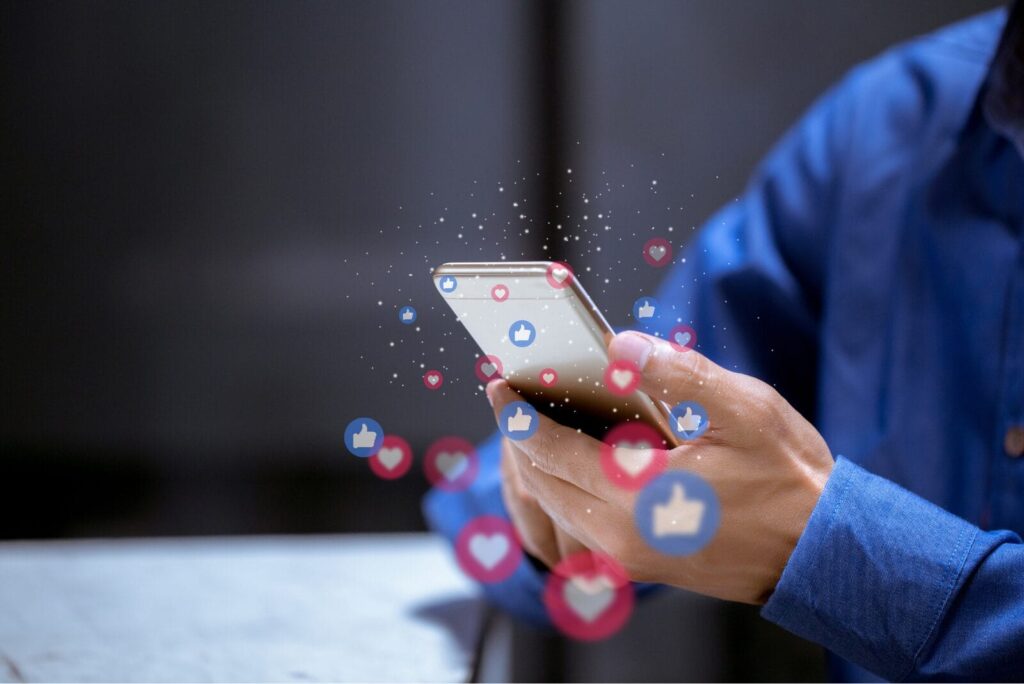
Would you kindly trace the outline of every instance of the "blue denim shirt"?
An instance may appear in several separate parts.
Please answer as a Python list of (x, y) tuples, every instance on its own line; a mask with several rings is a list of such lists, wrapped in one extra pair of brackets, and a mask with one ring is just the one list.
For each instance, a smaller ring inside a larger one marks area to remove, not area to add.
[[(1024, 114), (1010, 106), (994, 112), (984, 96), (999, 85), (988, 73), (1007, 15), (998, 10), (895, 48), (855, 70), (817, 102), (762, 163), (744, 194), (710, 219), (664, 282), (657, 298), (675, 312), (647, 327), (662, 334), (679, 319), (699, 330), (700, 350), (721, 365), (767, 380), (819, 427), (838, 462), (762, 616), (831, 650), (831, 675), (839, 679), (962, 679), (1024, 679), (1024, 544), (1024, 458), (1011, 458), (1003, 444), (1006, 433), (1024, 420), (1024, 140), (1013, 141)], [(451, 538), (473, 514), (504, 514), (499, 488), (497, 437), (481, 447), (481, 476), (466, 494), (432, 493), (425, 506), (432, 525)], [(523, 617), (546, 620), (538, 598), (544, 578), (525, 562), (510, 580), (484, 589), (495, 601)]]

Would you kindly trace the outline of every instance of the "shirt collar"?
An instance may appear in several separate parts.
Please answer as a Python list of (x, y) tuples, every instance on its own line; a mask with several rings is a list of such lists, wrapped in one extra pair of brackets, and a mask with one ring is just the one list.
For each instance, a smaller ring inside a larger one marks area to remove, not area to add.
[(985, 118), (991, 127), (1014, 143), (1019, 154), (1024, 158), (1024, 0), (1017, 0), (1011, 11), (987, 76), (983, 90), (983, 106)]

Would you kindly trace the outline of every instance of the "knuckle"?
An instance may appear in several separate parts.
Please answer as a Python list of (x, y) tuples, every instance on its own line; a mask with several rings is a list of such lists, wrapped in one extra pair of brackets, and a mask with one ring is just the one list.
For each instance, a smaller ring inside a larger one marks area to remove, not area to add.
[(650, 569), (650, 567), (644, 564), (619, 561), (631, 581), (644, 583), (653, 582), (657, 582), (659, 578), (657, 574)]
[(661, 356), (660, 363), (656, 370), (665, 382), (691, 388), (696, 392), (704, 392), (710, 384), (712, 377), (709, 361), (699, 353), (694, 351), (676, 351), (666, 344)]
[(625, 568), (632, 579), (633, 573), (631, 566), (636, 565), (635, 561), (636, 555), (634, 542), (630, 539), (628, 535), (614, 535), (604, 541), (604, 552), (624, 568)]
[(525, 495), (536, 498), (538, 487), (537, 479), (539, 474), (536, 471), (536, 467), (531, 463), (527, 463), (521, 470), (521, 477), (520, 479), (523, 489)]
[(518, 483), (513, 486), (513, 492), (512, 493), (519, 505), (524, 506), (529, 506), (535, 504), (536, 500), (534, 496), (521, 484)]
[(517, 526), (517, 532), (522, 542), (524, 549), (531, 555), (539, 559), (547, 565), (551, 565), (551, 555), (547, 546), (544, 545), (533, 529), (522, 529)]
[(769, 385), (753, 378), (748, 377), (744, 379), (742, 390), (750, 405), (751, 411), (774, 423), (784, 412), (784, 402), (776, 390)]
[(537, 431), (529, 440), (531, 460), (535, 462), (537, 467), (549, 473), (554, 469), (556, 455), (567, 448), (568, 439), (565, 433), (569, 429), (556, 425), (551, 425)]
[(697, 364), (699, 370), (695, 374), (695, 381), (701, 389), (700, 393), (710, 397), (717, 397), (723, 390), (722, 381), (720, 372), (713, 372), (710, 361), (700, 356), (700, 360)]

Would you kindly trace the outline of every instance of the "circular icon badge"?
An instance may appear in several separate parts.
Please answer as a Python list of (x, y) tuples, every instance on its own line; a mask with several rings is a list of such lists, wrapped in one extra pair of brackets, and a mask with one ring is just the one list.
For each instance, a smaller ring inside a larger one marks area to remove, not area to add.
[(492, 355), (484, 355), (477, 358), (474, 367), (475, 374), (480, 381), (485, 384), (492, 380), (502, 377), (503, 373), (503, 367), (499, 357)]
[(346, 447), (351, 454), (366, 459), (378, 451), (384, 438), (384, 432), (379, 423), (372, 418), (362, 417), (350, 422), (346, 428), (344, 438)]
[(604, 373), (604, 384), (609, 391), (619, 396), (628, 396), (635, 391), (641, 380), (641, 373), (635, 364), (626, 360), (618, 360), (609, 364)]
[(709, 426), (709, 422), (706, 410), (699, 403), (687, 401), (677, 404), (671, 411), (670, 425), (675, 434), (685, 440), (692, 440), (702, 436)]
[(466, 489), (474, 481), (479, 467), (478, 456), (473, 444), (459, 437), (444, 437), (431, 444), (424, 456), (424, 473), (431, 484), (445, 491), (460, 491)]
[(574, 272), (568, 264), (560, 262), (551, 262), (547, 268), (546, 277), (549, 284), (556, 289), (562, 289), (569, 286), (574, 276)]
[(674, 327), (669, 333), (668, 340), (676, 351), (688, 351), (696, 346), (697, 340), (697, 335), (695, 329), (685, 324), (681, 324)]
[(510, 292), (508, 286), (504, 284), (496, 284), (491, 290), (491, 296), (494, 301), (501, 303), (507, 300)]
[(589, 551), (582, 551), (563, 558), (548, 576), (543, 595), (543, 602), (554, 625), (566, 635), (576, 639), (594, 641), (610, 637), (625, 625), (631, 614), (634, 603), (634, 590), (623, 568), (611, 558), (603, 554)]
[(558, 374), (553, 368), (546, 368), (539, 371), (538, 378), (542, 386), (547, 387), (554, 387), (558, 381)]
[(659, 309), (659, 305), (656, 299), (652, 297), (641, 297), (634, 302), (632, 310), (633, 316), (638, 323), (645, 324), (653, 322)]
[(525, 440), (534, 435), (538, 427), (539, 420), (536, 408), (524, 401), (516, 401), (508, 404), (502, 409), (499, 418), (499, 428), (503, 435), (512, 440), (517, 441)]
[(638, 490), (666, 469), (668, 461), (665, 442), (654, 428), (644, 423), (633, 422), (619, 424), (608, 433), (602, 442), (601, 453), (601, 466), (609, 481), (624, 489), (634, 491)]
[(503, 581), (513, 574), (524, 556), (513, 527), (510, 522), (500, 517), (489, 515), (483, 515), (473, 519), (463, 528), (456, 539), (455, 546), (456, 559), (462, 570), (472, 578), (482, 583), (494, 583)]
[(453, 276), (447, 275), (439, 278), (437, 282), (439, 290), (444, 294), (450, 294), (456, 291), (458, 284), (457, 278)]
[(378, 451), (368, 459), (369, 466), (378, 477), (388, 480), (398, 479), (409, 471), (413, 460), (411, 447), (405, 439), (394, 435), (386, 435)]
[(712, 539), (718, 528), (720, 520), (720, 509), (718, 499), (712, 487), (701, 477), (691, 472), (673, 470), (665, 473), (652, 481), (640, 492), (635, 502), (635, 523), (640, 533), (651, 547), (667, 555), (690, 555), (700, 550)]
[(444, 379), (442, 373), (437, 370), (428, 370), (423, 376), (423, 382), (426, 387), (431, 390), (438, 390), (443, 384)]
[(530, 346), (535, 341), (537, 333), (533, 324), (526, 320), (518, 320), (511, 325), (508, 332), (508, 338), (515, 346), (523, 348)]
[(671, 262), (672, 250), (671, 244), (666, 240), (662, 238), (653, 238), (645, 243), (643, 247), (643, 257), (648, 264), (654, 267), (661, 267)]
[(412, 306), (406, 305), (399, 310), (399, 319), (403, 324), (410, 325), (416, 322), (417, 316), (417, 312)]

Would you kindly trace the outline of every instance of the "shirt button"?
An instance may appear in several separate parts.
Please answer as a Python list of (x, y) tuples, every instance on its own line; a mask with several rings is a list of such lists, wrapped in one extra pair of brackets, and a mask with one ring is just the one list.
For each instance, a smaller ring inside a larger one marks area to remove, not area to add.
[(1009, 428), (1006, 433), (1004, 439), (1004, 448), (1008, 456), (1015, 458), (1024, 455), (1024, 425), (1017, 425)]

